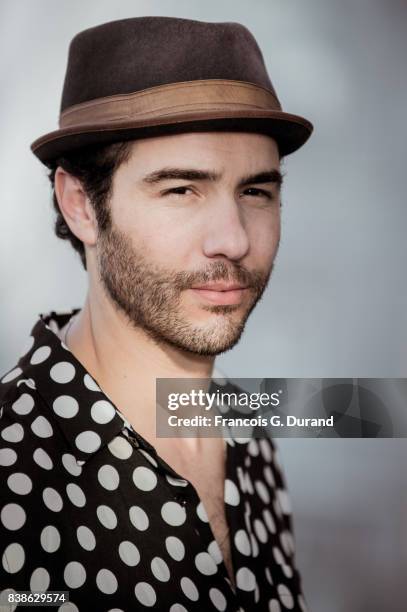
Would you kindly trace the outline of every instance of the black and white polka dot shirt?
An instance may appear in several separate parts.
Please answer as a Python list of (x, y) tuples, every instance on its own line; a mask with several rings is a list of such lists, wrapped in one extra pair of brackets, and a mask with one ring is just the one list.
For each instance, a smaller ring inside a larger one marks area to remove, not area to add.
[(130, 612), (149, 609), (169, 612), (208, 611), (282, 612), (286, 610), (306, 612), (300, 577), (295, 565), (289, 501), (281, 471), (276, 459), (274, 442), (267, 438), (246, 440), (227, 438), (224, 499), (236, 588), (231, 583), (203, 505), (193, 485), (180, 477), (132, 427), (60, 338), (58, 332), (79, 309), (68, 312), (41, 314), (31, 333), (30, 342), (16, 366), (0, 380), (0, 591), (69, 591), (70, 601), (57, 608), (65, 612)]

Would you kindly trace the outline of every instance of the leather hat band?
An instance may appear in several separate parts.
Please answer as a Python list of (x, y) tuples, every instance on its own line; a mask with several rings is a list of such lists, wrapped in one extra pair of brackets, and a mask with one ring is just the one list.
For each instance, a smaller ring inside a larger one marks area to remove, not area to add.
[(92, 124), (93, 125), (120, 122), (133, 119), (141, 120), (146, 119), (164, 118), (170, 116), (183, 115), (187, 112), (234, 110), (238, 111), (281, 110), (280, 103), (272, 91), (251, 83), (236, 80), (208, 79), (173, 83), (157, 86), (128, 94), (110, 96), (89, 101), (72, 106), (61, 113), (59, 124), (62, 129)]

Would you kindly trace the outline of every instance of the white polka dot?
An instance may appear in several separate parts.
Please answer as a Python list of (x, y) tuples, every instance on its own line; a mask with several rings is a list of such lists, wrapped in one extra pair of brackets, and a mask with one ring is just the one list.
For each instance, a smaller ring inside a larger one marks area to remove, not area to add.
[(105, 528), (114, 529), (117, 525), (117, 518), (115, 512), (109, 507), (105, 505), (100, 505), (97, 509), (97, 515), (99, 520)]
[(76, 458), (71, 454), (66, 453), (62, 457), (62, 462), (64, 467), (70, 474), (74, 476), (78, 476), (80, 475), (82, 471), (82, 467), (78, 464)]
[(180, 526), (185, 522), (186, 518), (186, 512), (185, 508), (178, 503), (170, 501), (163, 504), (161, 511), (161, 515), (164, 521), (168, 524), (172, 526)]
[(183, 577), (180, 582), (182, 590), (186, 596), (187, 597), (191, 600), (196, 602), (199, 598), (199, 593), (197, 588), (191, 579), (187, 577)]
[(285, 562), (284, 556), (283, 555), (281, 551), (278, 547), (274, 546), (272, 550), (273, 550), (273, 555), (275, 560), (277, 564), (284, 564)]
[(291, 533), (285, 530), (280, 533), (280, 539), (282, 547), (285, 553), (289, 556), (294, 553), (295, 549), (295, 547), (293, 537)]
[(66, 487), (66, 491), (69, 499), (70, 499), (71, 503), (78, 507), (84, 507), (86, 504), (86, 499), (85, 495), (82, 490), (79, 486), (73, 483), (69, 483)]
[(13, 449), (9, 448), (1, 448), (0, 451), (0, 466), (8, 467), (9, 466), (13, 465), (17, 459), (17, 454)]
[(267, 465), (265, 467), (263, 471), (264, 477), (266, 481), (269, 485), (271, 487), (275, 486), (275, 480), (271, 466)]
[[(7, 589), (0, 591), (1, 601), (6, 601), (7, 600), (9, 595), (14, 595), (18, 592), (11, 588), (7, 588)], [(17, 603), (9, 603), (7, 607), (7, 612), (14, 612), (16, 609), (18, 605)]]
[(270, 497), (269, 492), (266, 486), (263, 481), (257, 480), (256, 480), (254, 485), (257, 493), (264, 503), (267, 504), (270, 502)]
[(256, 585), (256, 580), (255, 576), (251, 570), (245, 567), (241, 567), (236, 574), (236, 584), (239, 589), (246, 591), (250, 591), (255, 589)]
[(286, 585), (282, 584), (280, 584), (277, 588), (278, 595), (283, 604), (285, 608), (290, 609), (294, 608), (294, 600), (292, 595), (291, 592)]
[(109, 569), (104, 568), (98, 571), (96, 578), (96, 583), (100, 591), (106, 594), (111, 594), (117, 591), (118, 584), (117, 580), (115, 576)]
[(31, 378), (27, 379), (21, 379), (16, 383), (18, 388), (21, 384), (24, 384), (30, 388), (32, 389), (36, 389), (35, 381)]
[(41, 533), (40, 538), (41, 545), (44, 550), (49, 553), (53, 553), (58, 549), (60, 545), (61, 539), (59, 532), (56, 527), (52, 526), (53, 525), (49, 525), (43, 529)]
[(158, 557), (154, 557), (151, 563), (151, 570), (156, 579), (161, 581), (166, 582), (170, 579), (170, 572), (167, 564), (162, 558)]
[(283, 513), (287, 515), (291, 513), (291, 505), (289, 496), (287, 490), (277, 489), (277, 496), (282, 509)]
[(65, 602), (63, 605), (58, 608), (58, 612), (79, 612), (79, 610), (77, 606), (74, 603), (70, 602)]
[(127, 565), (131, 567), (135, 566), (139, 563), (140, 559), (140, 554), (138, 549), (132, 542), (128, 541), (122, 541), (119, 546), (119, 555), (122, 561)]
[(240, 495), (238, 489), (236, 485), (233, 481), (229, 479), (225, 479), (225, 502), (231, 505), (235, 506), (239, 504), (240, 500)]
[(1, 511), (0, 515), (1, 521), (6, 529), (14, 531), (20, 529), (26, 521), (26, 514), (24, 510), (20, 505), (13, 503), (9, 503), (4, 506)]
[(234, 540), (235, 546), (240, 553), (247, 556), (251, 555), (251, 550), (250, 543), (248, 535), (246, 531), (241, 529), (235, 533)]
[(214, 575), (217, 571), (217, 567), (214, 561), (210, 555), (206, 552), (200, 552), (195, 557), (195, 564), (197, 568), (202, 574), (207, 575)]
[(188, 481), (184, 479), (180, 478), (176, 478), (172, 476), (167, 474), (166, 477), (166, 479), (171, 485), (176, 486), (181, 486), (183, 487), (188, 486)]
[(8, 545), (4, 551), (2, 559), (2, 564), (5, 571), (9, 573), (15, 573), (19, 571), (23, 566), (25, 561), (25, 553), (23, 548), (19, 543), (15, 543), (15, 542)]
[(291, 566), (285, 563), (282, 566), (283, 573), (284, 573), (287, 578), (292, 578), (293, 574), (293, 570)]
[(39, 364), (43, 362), (48, 358), (51, 353), (51, 348), (48, 346), (42, 346), (35, 350), (31, 357), (30, 362), (31, 364), (35, 365)]
[(75, 442), (77, 448), (83, 452), (92, 453), (96, 451), (99, 447), (101, 443), (100, 436), (96, 432), (88, 430), (81, 433), (76, 437)]
[(174, 603), (169, 610), (169, 612), (188, 612), (186, 608), (181, 604), (177, 603)]
[(150, 453), (139, 447), (138, 452), (141, 454), (147, 459), (149, 463), (151, 463), (154, 467), (158, 467), (158, 464), (156, 460), (152, 457)]
[(299, 596), (298, 594), (298, 601), (302, 612), (308, 612), (304, 597), (301, 593)]
[(265, 568), (265, 573), (267, 581), (272, 585), (273, 585), (273, 580), (271, 575), (270, 568), (268, 567)]
[(48, 509), (54, 512), (59, 512), (63, 506), (63, 502), (61, 497), (59, 493), (54, 489), (50, 487), (44, 489), (42, 496), (44, 502)]
[(74, 397), (67, 395), (61, 395), (54, 400), (53, 405), (53, 409), (57, 415), (63, 418), (72, 418), (78, 413), (79, 409), (79, 405), (77, 401)]
[(149, 525), (149, 520), (147, 515), (143, 509), (137, 506), (132, 506), (129, 510), (130, 521), (137, 530), (143, 531), (147, 529)]
[(254, 598), (256, 603), (258, 603), (260, 599), (260, 590), (257, 584), (254, 593)]
[(93, 405), (91, 409), (91, 416), (93, 420), (97, 423), (101, 424), (105, 424), (111, 421), (114, 417), (116, 411), (111, 403), (105, 400), (97, 400)]
[(248, 491), (251, 495), (254, 494), (254, 488), (249, 474), (248, 471), (245, 475), (246, 487), (247, 493)]
[(12, 408), (18, 415), (25, 415), (29, 414), (34, 406), (34, 400), (32, 396), (28, 393), (24, 393), (12, 404)]
[(70, 561), (66, 566), (64, 570), (64, 580), (66, 584), (69, 588), (77, 588), (81, 587), (84, 583), (86, 579), (86, 573), (85, 569), (82, 564), (76, 561)]
[(125, 460), (129, 458), (133, 451), (131, 444), (122, 436), (116, 436), (108, 445), (108, 447), (113, 456), (119, 459)]
[(209, 521), (206, 511), (206, 510), (202, 502), (199, 502), (199, 503), (196, 510), (197, 514), (201, 521), (208, 523)]
[(47, 452), (43, 449), (42, 448), (38, 448), (34, 451), (33, 456), (33, 458), (36, 464), (40, 466), (42, 468), (47, 470), (51, 470), (53, 467), (53, 463), (50, 457)]
[(168, 536), (165, 541), (166, 548), (169, 555), (176, 561), (180, 561), (184, 558), (185, 554), (185, 547), (182, 541), (178, 538), (174, 536)]
[(77, 538), (79, 543), (85, 550), (89, 551), (94, 550), (96, 544), (96, 540), (94, 535), (92, 531), (87, 527), (82, 525), (77, 528)]
[(20, 423), (14, 423), (13, 424), (5, 428), (1, 433), (2, 438), (8, 442), (17, 443), (23, 439), (24, 435), (24, 430)]
[(223, 558), (222, 553), (216, 540), (213, 540), (208, 546), (208, 552), (211, 556), (214, 561), (218, 564), (222, 562)]
[(32, 489), (32, 482), (30, 478), (24, 473), (17, 472), (10, 475), (7, 480), (7, 483), (10, 489), (15, 493), (19, 495), (25, 495), (29, 493)]
[(272, 451), (270, 442), (266, 439), (263, 439), (259, 440), (260, 451), (263, 457), (266, 462), (271, 462), (272, 458)]
[(268, 529), (271, 533), (276, 533), (276, 527), (274, 519), (269, 509), (264, 509), (263, 512), (263, 518), (266, 525)]
[(119, 484), (119, 480), (120, 480), (118, 471), (114, 467), (110, 465), (103, 465), (98, 471), (98, 481), (105, 489), (110, 490), (114, 490), (118, 488)]
[(39, 567), (34, 570), (31, 576), (30, 583), (30, 587), (31, 591), (40, 591), (42, 592), (47, 590), (49, 586), (50, 582), (50, 576), (47, 570), (43, 567)]
[(155, 488), (157, 482), (157, 478), (152, 470), (143, 466), (135, 468), (133, 472), (133, 481), (136, 486), (140, 489), (144, 491), (150, 491)]
[(65, 384), (69, 382), (74, 378), (75, 374), (75, 368), (70, 362), (64, 361), (56, 364), (51, 368), (50, 373), (50, 377), (56, 382), (61, 384)]
[(243, 491), (241, 492), (246, 492), (246, 479), (245, 474), (242, 469), (241, 466), (237, 466), (236, 471), (239, 483), (240, 489)]
[(253, 534), (250, 534), (250, 538), (252, 554), (253, 557), (257, 557), (259, 553), (259, 548), (257, 540)]
[(269, 612), (281, 612), (281, 607), (279, 603), (276, 599), (273, 599), (269, 601)]
[(94, 379), (88, 374), (85, 374), (84, 379), (83, 378), (85, 386), (90, 390), (95, 391), (101, 391), (100, 387), (98, 385)]
[(254, 524), (254, 530), (259, 541), (263, 543), (267, 542), (268, 538), (268, 534), (263, 522), (259, 519), (255, 519)]
[(259, 446), (257, 440), (253, 439), (252, 438), (247, 447), (247, 450), (251, 456), (257, 456), (259, 453)]
[(42, 438), (47, 438), (53, 436), (53, 430), (51, 425), (49, 421), (44, 417), (40, 415), (31, 423), (31, 428), (35, 435)]
[(226, 609), (227, 602), (224, 596), (220, 590), (216, 588), (211, 588), (209, 592), (209, 596), (212, 602), (216, 609), (222, 612)]
[(135, 587), (135, 595), (140, 603), (147, 607), (151, 607), (155, 605), (156, 601), (156, 595), (155, 591), (151, 585), (146, 582), (138, 582)]
[(16, 378), (22, 373), (22, 369), (19, 367), (17, 367), (11, 371), (2, 378), (1, 381), (2, 383), (6, 383)]

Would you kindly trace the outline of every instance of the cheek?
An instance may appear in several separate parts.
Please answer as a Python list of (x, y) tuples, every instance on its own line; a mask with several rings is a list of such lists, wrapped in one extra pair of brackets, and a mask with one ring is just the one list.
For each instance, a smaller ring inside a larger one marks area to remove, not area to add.
[(253, 224), (250, 230), (250, 250), (253, 256), (260, 264), (264, 264), (270, 262), (275, 258), (279, 244), (281, 231), (280, 216), (276, 214), (269, 217), (265, 217), (257, 219), (255, 224)]
[(184, 224), (180, 223), (175, 224), (171, 222), (163, 216), (144, 216), (133, 222), (125, 231), (131, 238), (133, 244), (138, 252), (150, 261), (155, 262), (158, 266), (171, 269), (180, 268), (188, 263), (188, 258), (193, 249), (194, 242), (196, 244), (193, 233)]

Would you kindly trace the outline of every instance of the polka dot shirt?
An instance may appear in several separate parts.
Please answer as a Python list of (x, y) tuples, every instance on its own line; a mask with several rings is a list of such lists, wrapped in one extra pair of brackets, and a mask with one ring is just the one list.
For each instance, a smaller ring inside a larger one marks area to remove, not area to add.
[(70, 601), (57, 608), (64, 612), (157, 610), (171, 612), (201, 611), (282, 612), (286, 610), (306, 612), (299, 574), (294, 562), (294, 547), (289, 502), (274, 443), (268, 438), (246, 440), (227, 437), (224, 494), (225, 513), (229, 532), (235, 587), (231, 582), (203, 504), (192, 484), (181, 477), (158, 455), (154, 447), (138, 434), (59, 337), (58, 332), (79, 309), (68, 312), (41, 314), (33, 328), (27, 346), (17, 364), (0, 381), (0, 591), (69, 591)]

